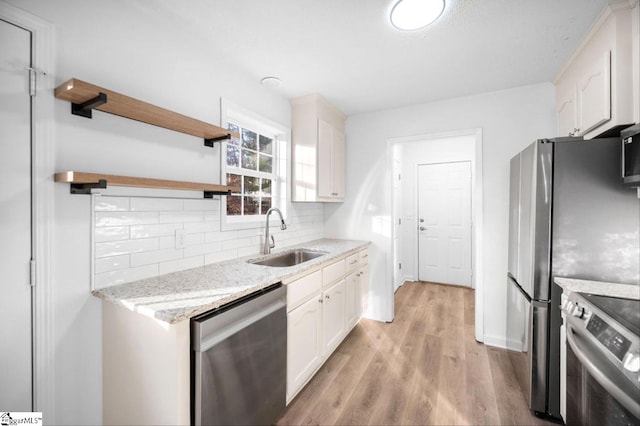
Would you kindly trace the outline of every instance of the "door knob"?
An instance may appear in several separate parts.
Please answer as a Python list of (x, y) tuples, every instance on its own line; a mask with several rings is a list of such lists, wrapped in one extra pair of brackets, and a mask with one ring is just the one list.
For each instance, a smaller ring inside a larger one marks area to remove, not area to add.
[(424, 231), (428, 229), (427, 228), (423, 226), (420, 226), (419, 229), (420, 231)]
[(419, 221), (420, 223), (424, 223), (424, 219), (422, 218), (420, 218)]

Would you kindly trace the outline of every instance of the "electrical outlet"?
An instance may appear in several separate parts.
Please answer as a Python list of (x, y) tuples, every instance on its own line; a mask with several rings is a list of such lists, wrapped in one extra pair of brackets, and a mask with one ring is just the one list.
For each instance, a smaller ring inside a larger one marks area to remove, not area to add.
[(185, 248), (186, 244), (186, 231), (183, 229), (176, 229), (175, 232), (175, 248), (180, 249)]

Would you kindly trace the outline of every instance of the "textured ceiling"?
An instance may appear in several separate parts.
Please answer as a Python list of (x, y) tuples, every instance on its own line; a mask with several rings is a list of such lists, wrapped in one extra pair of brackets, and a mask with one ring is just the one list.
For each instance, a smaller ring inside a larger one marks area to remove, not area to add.
[(439, 21), (425, 29), (412, 32), (401, 32), (393, 28), (387, 19), (393, 0), (158, 0), (146, 11), (171, 19), (173, 23), (207, 42), (211, 54), (219, 55), (231, 64), (254, 76), (257, 81), (266, 76), (278, 76), (284, 84), (276, 91), (288, 98), (319, 92), (348, 115), (509, 88), (552, 80), (606, 5), (607, 0), (447, 0), (445, 12)]

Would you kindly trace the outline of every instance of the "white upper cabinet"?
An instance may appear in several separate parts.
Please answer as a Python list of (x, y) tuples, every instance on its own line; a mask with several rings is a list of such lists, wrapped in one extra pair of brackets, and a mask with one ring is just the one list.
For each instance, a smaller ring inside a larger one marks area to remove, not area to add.
[(634, 106), (638, 101), (638, 82), (634, 75), (640, 72), (633, 50), (638, 30), (638, 19), (634, 17), (638, 9), (637, 2), (630, 1), (614, 2), (607, 7), (578, 48), (570, 58), (554, 81), (556, 89), (556, 108), (558, 123), (558, 136), (582, 136), (586, 139), (613, 133), (635, 122), (634, 115)]
[(292, 201), (323, 202), (343, 202), (345, 193), (345, 163), (346, 149), (344, 131), (345, 115), (318, 94), (314, 94), (291, 100), (292, 110)]

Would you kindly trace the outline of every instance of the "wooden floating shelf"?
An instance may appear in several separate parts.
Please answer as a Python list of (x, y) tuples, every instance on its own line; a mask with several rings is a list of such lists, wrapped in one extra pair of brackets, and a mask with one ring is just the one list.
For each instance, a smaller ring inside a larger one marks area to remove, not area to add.
[(72, 103), (72, 113), (91, 118), (91, 110), (95, 109), (112, 114), (153, 125), (198, 137), (203, 138), (206, 146), (213, 146), (213, 142), (233, 138), (239, 138), (238, 134), (217, 126), (153, 105), (89, 83), (73, 78), (58, 86), (55, 90), (55, 97)]
[(71, 193), (82, 194), (89, 194), (93, 188), (106, 188), (107, 185), (118, 186), (179, 190), (192, 190), (203, 191), (205, 198), (210, 198), (214, 195), (229, 195), (233, 192), (239, 192), (240, 188), (221, 185), (180, 181), (133, 177), (101, 174), (71, 171), (55, 173), (54, 178), (55, 182), (66, 183), (71, 184)]

